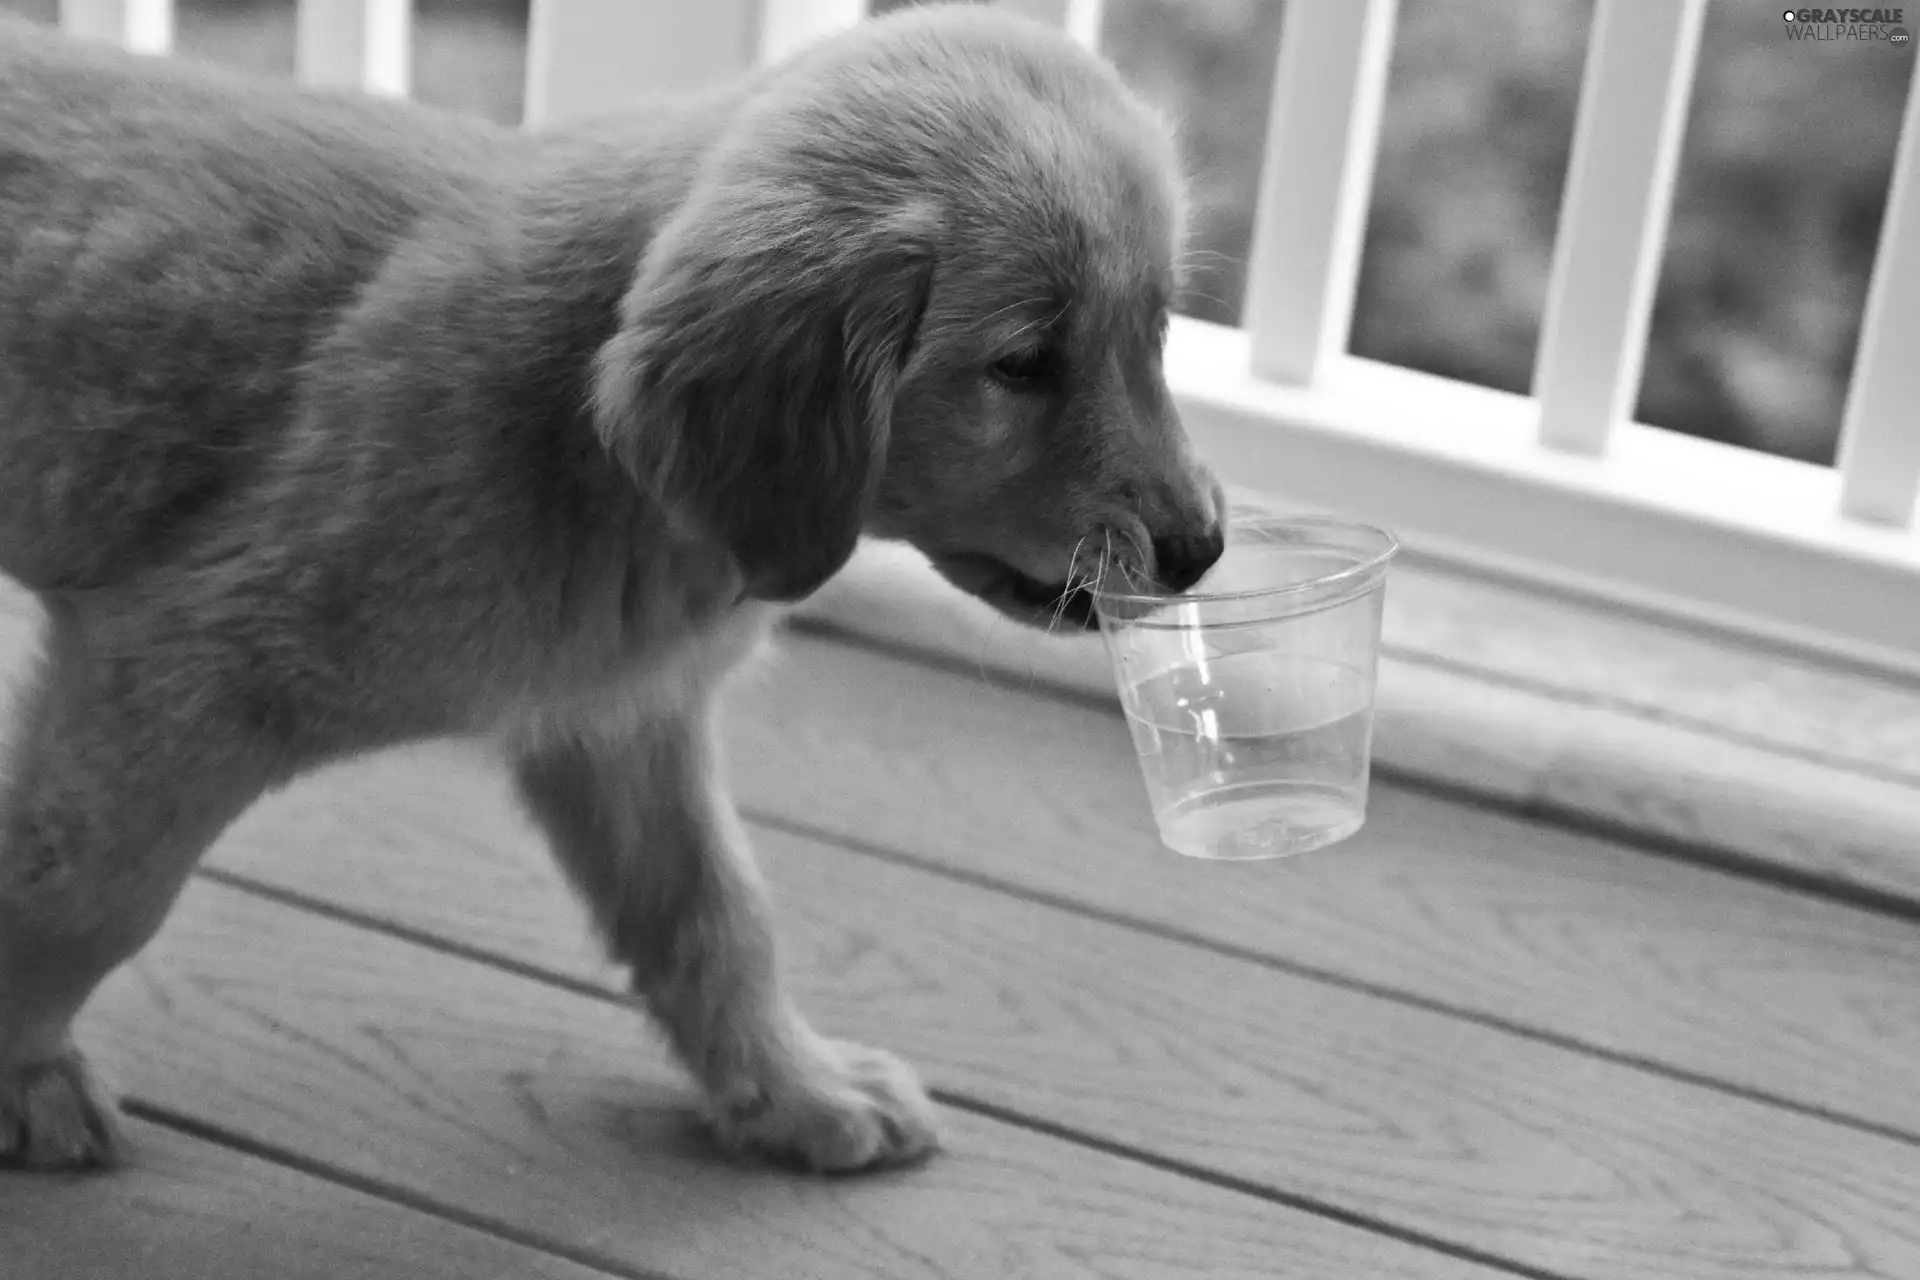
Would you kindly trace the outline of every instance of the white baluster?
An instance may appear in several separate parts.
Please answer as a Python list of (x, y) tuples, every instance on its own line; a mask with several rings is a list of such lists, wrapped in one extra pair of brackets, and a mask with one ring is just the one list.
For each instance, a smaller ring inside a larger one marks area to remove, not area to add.
[(1914, 187), (1920, 180), (1920, 83), (1911, 85), (1842, 425), (1837, 465), (1842, 475), (1841, 509), (1849, 518), (1910, 528), (1920, 488), (1920, 194)]
[(1083, 46), (1092, 49), (1099, 48), (1104, 14), (1104, 0), (998, 0), (1000, 7), (1023, 13), (1064, 31)]
[(1247, 286), (1246, 317), (1254, 369), (1262, 377), (1297, 385), (1315, 383), (1329, 361), (1346, 354), (1397, 6), (1394, 0), (1293, 0), (1285, 14), (1270, 113)]
[(1599, 456), (1615, 423), (1630, 419), (1636, 399), (1705, 9), (1706, 0), (1597, 0), (1535, 364), (1533, 392), (1539, 403), (1541, 443), (1570, 452)]
[(868, 0), (762, 0), (757, 55), (762, 64), (778, 63), (817, 40), (854, 26), (868, 15)]
[(297, 31), (297, 71), (302, 82), (325, 87), (360, 90), (385, 96), (406, 97), (411, 89), (412, 0), (299, 0)]
[(83, 38), (110, 42), (137, 53), (158, 55), (170, 52), (173, 42), (173, 0), (60, 0), (59, 17), (61, 27), (69, 33)]

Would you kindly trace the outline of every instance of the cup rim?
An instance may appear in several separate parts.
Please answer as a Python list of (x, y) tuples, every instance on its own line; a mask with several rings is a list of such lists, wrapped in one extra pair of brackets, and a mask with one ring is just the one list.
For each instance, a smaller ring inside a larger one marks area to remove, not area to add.
[(1320, 529), (1371, 534), (1382, 540), (1384, 547), (1374, 555), (1332, 573), (1284, 585), (1219, 592), (1191, 591), (1175, 594), (1153, 594), (1111, 590), (1103, 584), (1093, 589), (1094, 601), (1155, 607), (1282, 598), (1324, 589), (1371, 575), (1391, 561), (1402, 547), (1397, 537), (1389, 530), (1366, 522), (1323, 516), (1292, 516), (1260, 514), (1243, 525), (1236, 521), (1235, 529), (1251, 526), (1310, 530)]

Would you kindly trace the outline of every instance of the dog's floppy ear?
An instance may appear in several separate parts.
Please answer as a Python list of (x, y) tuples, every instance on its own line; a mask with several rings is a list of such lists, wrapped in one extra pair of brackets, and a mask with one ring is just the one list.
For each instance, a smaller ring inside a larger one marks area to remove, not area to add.
[(930, 291), (933, 260), (927, 210), (905, 207), (875, 191), (832, 190), (836, 176), (761, 149), (737, 148), (711, 159), (693, 191), (648, 247), (624, 302), (619, 329), (597, 355), (594, 392), (595, 421), (605, 444), (680, 527), (725, 544), (740, 566), (748, 596), (773, 601), (795, 601), (819, 587), (851, 558), (884, 465), (893, 393)]

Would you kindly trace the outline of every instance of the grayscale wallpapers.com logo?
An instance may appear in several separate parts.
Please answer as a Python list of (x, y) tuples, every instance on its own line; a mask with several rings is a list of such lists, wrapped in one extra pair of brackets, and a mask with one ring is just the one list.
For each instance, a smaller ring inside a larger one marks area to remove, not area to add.
[(1893, 48), (1904, 51), (1912, 49), (1912, 38), (1905, 25), (1904, 8), (1809, 8), (1785, 9), (1783, 13), (1789, 38), (1810, 41), (1851, 41), (1884, 42)]

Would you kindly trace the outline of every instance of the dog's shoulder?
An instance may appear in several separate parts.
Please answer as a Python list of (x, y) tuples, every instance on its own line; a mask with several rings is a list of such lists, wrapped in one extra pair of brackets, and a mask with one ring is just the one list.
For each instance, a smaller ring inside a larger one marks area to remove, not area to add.
[[(463, 124), (405, 104), (364, 101), (178, 60), (140, 57), (19, 22), (0, 22), (0, 359), (0, 506), (12, 506), (7, 563), (33, 581), (101, 585), (178, 551), (254, 477), (294, 423), (299, 385), (311, 353), (426, 222), (481, 223), (499, 197), (493, 167), (510, 160), (516, 144), (505, 129)], [(21, 459), (56, 455), (77, 481), (46, 496), (43, 483)]]

